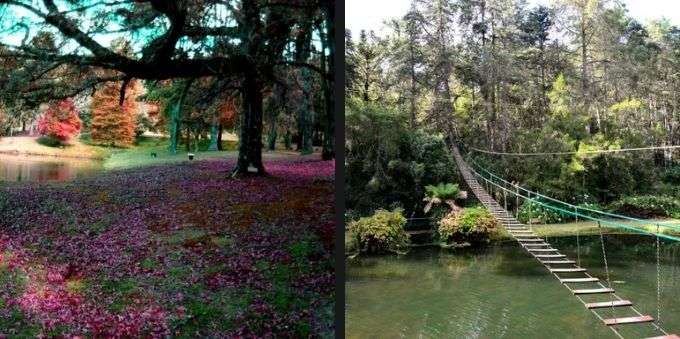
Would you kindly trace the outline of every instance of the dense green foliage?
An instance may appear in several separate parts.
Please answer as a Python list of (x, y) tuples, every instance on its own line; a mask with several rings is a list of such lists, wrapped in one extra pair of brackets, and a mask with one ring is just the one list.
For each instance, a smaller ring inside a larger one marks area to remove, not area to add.
[(680, 201), (676, 198), (667, 196), (649, 195), (639, 196), (625, 197), (611, 204), (610, 208), (615, 211), (626, 215), (642, 217), (655, 217), (662, 216), (680, 218)]
[[(525, 202), (519, 207), (518, 220), (523, 223), (529, 223), (530, 219), (534, 223), (546, 224), (561, 223), (576, 220), (576, 216), (572, 213), (568, 213), (561, 211), (566, 209), (564, 205), (558, 205), (546, 199), (540, 198), (536, 198), (531, 202)], [(591, 202), (584, 202), (577, 205), (579, 207), (595, 210), (602, 210), (602, 208), (596, 204)], [(570, 209), (567, 209), (570, 212), (578, 212), (578, 214), (584, 214), (588, 216), (589, 212), (585, 210), (580, 210), (574, 211)], [(587, 197), (582, 197), (582, 199), (587, 199)], [(547, 207), (551, 206), (555, 208)]]
[(564, 222), (571, 219), (571, 216), (563, 214), (556, 210), (544, 206), (543, 204), (550, 205), (550, 203), (544, 200), (538, 199), (540, 203), (532, 202), (526, 202), (520, 206), (518, 214), (518, 220), (523, 223), (530, 223), (528, 222), (548, 224)]
[(403, 114), (376, 104), (350, 100), (346, 109), (346, 137), (347, 205), (348, 209), (359, 211), (359, 215), (367, 215), (377, 208), (403, 207), (408, 214), (422, 211), (422, 199), (425, 195), (424, 186), (453, 181), (455, 168), (450, 152), (442, 138), (422, 131), (408, 129), (404, 122)]
[(63, 146), (62, 141), (56, 138), (49, 136), (42, 136), (36, 139), (36, 140), (39, 144), (50, 147), (54, 147)]
[(491, 236), (499, 226), (498, 222), (488, 210), (482, 207), (465, 208), (461, 213), (452, 213), (439, 221), (439, 226), (438, 230), (440, 239), (448, 243), (454, 242), (458, 243), (467, 242), (471, 244), (480, 244), (488, 242)]
[[(628, 196), (658, 194), (679, 197), (680, 171), (676, 169), (678, 151), (658, 151), (595, 153), (590, 151), (680, 144), (680, 97), (675, 95), (680, 89), (680, 28), (664, 19), (642, 23), (631, 16), (623, 3), (606, 0), (560, 0), (541, 6), (530, 7), (526, 2), (503, 1), (415, 0), (406, 14), (389, 22), (386, 35), (378, 36), (370, 32), (346, 32), (347, 77), (349, 101), (362, 100), (364, 106), (379, 107), (382, 113), (395, 112), (389, 119), (430, 134), (438, 133), (457, 143), (477, 162), (500, 176), (530, 189), (574, 204), (591, 203), (606, 205)], [(574, 152), (573, 154), (526, 157), (481, 154), (470, 147), (502, 152)]]
[(400, 252), (404, 251), (409, 241), (408, 235), (404, 229), (406, 221), (400, 209), (389, 211), (380, 209), (376, 211), (371, 217), (363, 217), (356, 221), (350, 222), (348, 229), (359, 245), (360, 251), (365, 253)]

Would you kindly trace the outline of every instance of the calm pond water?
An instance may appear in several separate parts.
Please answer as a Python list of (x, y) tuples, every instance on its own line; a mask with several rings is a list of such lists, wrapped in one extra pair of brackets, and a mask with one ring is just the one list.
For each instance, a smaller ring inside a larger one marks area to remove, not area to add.
[(37, 182), (52, 181), (68, 181), (80, 177), (95, 173), (103, 169), (102, 161), (70, 158), (42, 157), (38, 156), (24, 156), (0, 154), (0, 181), (24, 182), (29, 181)]
[[(526, 253), (514, 242), (507, 242), (484, 249), (455, 251), (432, 249), (414, 250), (406, 256), (366, 257), (347, 262), (346, 303), (346, 333), (349, 338), (615, 338), (617, 337), (608, 329), (542, 266)], [(620, 236), (607, 235), (605, 245), (613, 287), (621, 297), (633, 301), (641, 312), (657, 317), (656, 249), (652, 238), (632, 235)], [(671, 333), (680, 333), (680, 244), (661, 243), (661, 326)], [(581, 263), (596, 277), (605, 278), (605, 273), (599, 237), (581, 237)], [(548, 239), (567, 256), (576, 260), (577, 247), (574, 237)], [(624, 325), (621, 332), (626, 338), (657, 335), (649, 325)], [(611, 316), (611, 308), (600, 312), (606, 319)]]

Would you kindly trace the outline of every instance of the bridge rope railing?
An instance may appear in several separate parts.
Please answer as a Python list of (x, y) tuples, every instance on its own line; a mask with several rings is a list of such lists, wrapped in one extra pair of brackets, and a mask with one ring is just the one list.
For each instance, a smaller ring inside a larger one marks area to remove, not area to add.
[[(680, 241), (680, 237), (647, 230), (643, 226), (655, 226), (658, 231), (661, 228), (668, 229), (680, 232), (680, 226), (677, 226), (662, 222), (652, 222), (645, 220), (616, 214), (581, 206), (574, 205), (527, 189), (517, 184), (508, 181), (494, 174), (481, 166), (472, 159), (472, 164), (478, 169), (486, 174), (486, 176), (481, 174), (473, 167), (467, 166), (470, 171), (476, 176), (488, 184), (498, 188), (512, 195), (554, 211), (580, 218), (596, 222), (601, 225), (605, 225), (609, 227), (616, 228), (625, 229), (636, 233), (657, 236), (664, 239), (675, 241)], [(614, 220), (602, 218), (604, 217), (622, 219), (638, 225), (636, 226), (623, 224)], [(546, 203), (537, 198), (553, 202), (551, 204)], [(588, 214), (579, 212), (581, 211), (589, 212)], [(507, 186), (514, 188), (512, 189), (505, 186)], [(594, 215), (604, 216), (598, 217)]]
[(680, 149), (680, 145), (667, 145), (665, 146), (654, 146), (644, 147), (628, 148), (612, 149), (590, 150), (568, 151), (544, 152), (502, 152), (486, 150), (473, 147), (468, 147), (468, 149), (476, 152), (494, 155), (513, 156), (537, 156), (560, 155), (590, 154), (613, 153), (655, 150), (662, 150), (666, 151)]
[[(491, 177), (504, 183), (518, 188), (523, 191), (527, 192), (527, 194), (532, 194), (544, 199), (557, 203), (566, 207), (590, 212), (608, 217), (619, 218), (638, 223), (643, 223), (646, 225), (650, 224), (648, 220), (641, 219), (612, 213), (583, 206), (574, 205), (539, 193), (540, 192), (531, 191), (525, 188), (509, 182), (484, 168), (480, 165), (474, 159), (470, 159), (474, 166), (478, 169), (484, 172)], [(680, 231), (680, 226), (665, 222), (654, 222), (652, 226), (660, 226)]]

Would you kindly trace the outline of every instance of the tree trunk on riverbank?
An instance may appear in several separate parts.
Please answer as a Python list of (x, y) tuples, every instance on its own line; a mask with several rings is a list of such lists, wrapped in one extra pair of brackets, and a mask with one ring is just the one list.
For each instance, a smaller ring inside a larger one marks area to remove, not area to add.
[(241, 117), (239, 152), (237, 164), (232, 173), (234, 176), (241, 175), (262, 175), (266, 173), (262, 161), (262, 128), (263, 104), (262, 85), (258, 79), (256, 79), (254, 74), (247, 74), (243, 83), (243, 97), (244, 95), (243, 113)]

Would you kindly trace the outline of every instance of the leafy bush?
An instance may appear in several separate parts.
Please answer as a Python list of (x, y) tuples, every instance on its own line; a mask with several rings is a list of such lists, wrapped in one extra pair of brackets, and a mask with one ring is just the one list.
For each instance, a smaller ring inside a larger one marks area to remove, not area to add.
[(82, 125), (74, 104), (71, 99), (65, 99), (65, 100), (52, 104), (37, 122), (38, 131), (41, 135), (46, 136), (62, 141), (67, 141), (79, 133)]
[(37, 139), (37, 143), (38, 143), (45, 146), (52, 147), (57, 147), (62, 145), (62, 141), (58, 139), (50, 136), (42, 136)]
[(518, 216), (518, 220), (523, 223), (527, 223), (531, 220), (539, 219), (541, 224), (542, 223), (548, 224), (565, 222), (572, 219), (574, 216), (565, 215), (558, 211), (549, 208), (541, 204), (550, 205), (550, 203), (542, 199), (536, 199), (538, 202), (529, 201), (522, 204), (519, 209)]
[(645, 195), (641, 196), (627, 196), (609, 205), (611, 210), (630, 216), (641, 217), (643, 218), (665, 216), (674, 217), (680, 217), (680, 201), (675, 198), (667, 196)]
[(482, 207), (476, 207), (472, 208), (467, 208), (458, 213), (451, 213), (446, 217), (440, 220), (438, 231), (441, 239), (448, 243), (454, 242), (458, 243), (467, 242), (471, 244), (476, 244), (487, 243), (491, 235), (499, 226), (498, 222), (488, 210)]
[(369, 253), (394, 252), (398, 253), (405, 250), (409, 240), (408, 234), (404, 231), (404, 226), (406, 222), (401, 210), (397, 209), (391, 212), (383, 209), (376, 211), (371, 217), (364, 217), (350, 223), (348, 229), (358, 242), (361, 252)]
[(346, 136), (347, 207), (356, 210), (362, 215), (368, 215), (376, 209), (387, 208), (394, 203), (399, 203), (409, 213), (422, 210), (425, 193), (424, 186), (435, 185), (442, 182), (452, 182), (456, 174), (455, 165), (449, 149), (442, 137), (421, 131), (415, 131), (407, 126), (408, 118), (401, 112), (373, 103), (365, 103), (350, 100), (347, 108)]
[(680, 185), (680, 166), (673, 166), (665, 171), (663, 178), (664, 181), (671, 184), (676, 185)]

